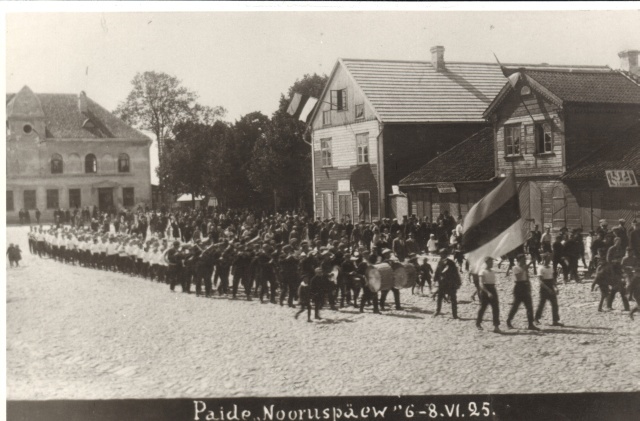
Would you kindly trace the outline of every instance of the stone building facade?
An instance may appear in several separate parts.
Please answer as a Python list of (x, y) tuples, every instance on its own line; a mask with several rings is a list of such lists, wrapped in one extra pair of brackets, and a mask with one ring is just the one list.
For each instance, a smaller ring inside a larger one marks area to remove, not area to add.
[(78, 94), (36, 94), (26, 85), (16, 94), (8, 94), (6, 100), (7, 115), (6, 120), (7, 179), (6, 192), (7, 223), (18, 222), (20, 209), (29, 210), (32, 222), (36, 208), (41, 212), (41, 222), (52, 221), (54, 209), (97, 209), (104, 211), (110, 211), (151, 204), (150, 160), (149, 151), (151, 139), (129, 126), (82, 93)]

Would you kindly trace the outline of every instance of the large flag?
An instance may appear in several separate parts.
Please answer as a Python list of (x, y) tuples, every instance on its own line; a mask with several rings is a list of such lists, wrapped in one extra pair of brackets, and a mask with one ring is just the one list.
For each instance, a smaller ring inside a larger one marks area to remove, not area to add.
[(306, 95), (302, 95), (298, 93), (294, 93), (294, 96), (291, 101), (287, 110), (288, 113), (296, 118), (298, 118), (302, 121), (306, 121), (319, 99)]
[(487, 257), (498, 258), (523, 244), (525, 240), (522, 228), (523, 224), (520, 213), (519, 197), (513, 172), (493, 190), (472, 207), (463, 222), (462, 249), (470, 265), (470, 272), (477, 274), (482, 268), (482, 264)]

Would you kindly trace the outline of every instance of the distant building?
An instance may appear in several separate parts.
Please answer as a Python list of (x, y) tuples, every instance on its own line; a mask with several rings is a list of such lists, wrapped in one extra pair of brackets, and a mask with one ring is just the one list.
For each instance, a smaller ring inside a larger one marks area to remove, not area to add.
[(26, 85), (16, 94), (8, 94), (6, 99), (7, 161), (7, 223), (17, 222), (19, 209), (28, 209), (34, 222), (34, 211), (37, 207), (42, 213), (41, 221), (51, 221), (54, 209), (96, 208), (105, 211), (151, 204), (151, 193), (149, 148), (151, 141), (148, 137), (129, 126), (82, 93), (78, 94), (35, 94)]
[(397, 210), (405, 208), (392, 201), (405, 199), (403, 195), (393, 194), (393, 188), (402, 179), (441, 153), (490, 124), (483, 116), (484, 111), (504, 85), (505, 77), (496, 63), (449, 62), (444, 60), (444, 46), (431, 47), (431, 61), (367, 60), (339, 59), (333, 69), (319, 103), (311, 117), (313, 153), (313, 181), (315, 216), (322, 218), (349, 218), (354, 221), (396, 216)]
[[(607, 219), (610, 225), (616, 225), (619, 217), (629, 221), (640, 215), (640, 188), (637, 178), (640, 173), (640, 86), (628, 71), (617, 71), (609, 69), (531, 69), (526, 67), (506, 70), (507, 77), (518, 73), (516, 86), (506, 83), (483, 114), (492, 124), (492, 129), (479, 132), (406, 177), (400, 183), (402, 191), (408, 194), (411, 211), (419, 216), (436, 217), (444, 206), (454, 215), (464, 215), (472, 205), (508, 173), (514, 171), (519, 184), (521, 211), (529, 226), (536, 224), (551, 226), (555, 231), (563, 227), (592, 229), (598, 226), (599, 219)], [(638, 51), (625, 55), (637, 59)]]

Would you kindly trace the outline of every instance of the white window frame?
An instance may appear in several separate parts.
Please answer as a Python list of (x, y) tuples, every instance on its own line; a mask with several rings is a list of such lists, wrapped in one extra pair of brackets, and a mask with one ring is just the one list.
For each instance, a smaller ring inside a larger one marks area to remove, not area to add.
[(323, 126), (330, 126), (331, 124), (331, 110), (323, 110), (322, 118), (323, 120)]
[[(360, 133), (356, 134), (356, 145), (357, 165), (366, 165), (370, 163), (369, 152), (369, 132), (365, 133)], [(359, 144), (359, 137), (360, 139), (364, 138), (363, 144)], [(366, 149), (363, 153), (362, 149)], [(366, 160), (363, 159), (366, 157)]]
[[(354, 108), (355, 108), (355, 117), (356, 121), (364, 120), (365, 118), (365, 112), (364, 103), (360, 103), (362, 104), (356, 104)], [(360, 115), (359, 116), (359, 111), (361, 111)]]
[[(322, 168), (328, 168), (332, 167), (332, 138), (325, 138), (320, 140), (321, 158), (321, 164)], [(328, 143), (328, 147), (324, 147), (327, 145)]]
[(344, 89), (331, 90), (331, 108), (336, 111), (343, 112), (348, 110), (348, 101), (347, 88), (342, 88)]

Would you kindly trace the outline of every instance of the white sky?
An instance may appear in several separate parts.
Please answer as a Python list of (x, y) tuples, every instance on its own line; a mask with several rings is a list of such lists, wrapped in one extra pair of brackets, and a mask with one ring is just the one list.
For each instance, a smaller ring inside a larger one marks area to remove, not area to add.
[(566, 64), (595, 64), (619, 68), (618, 52), (625, 49), (640, 49), (640, 11), (590, 11), (462, 12), (390, 11), (240, 12), (39, 13), (7, 13), (6, 18), (6, 92), (15, 92), (26, 84), (36, 92), (76, 93), (84, 89), (90, 97), (111, 111), (126, 97), (136, 72), (161, 71), (177, 76), (185, 86), (197, 92), (203, 105), (223, 105), (228, 111), (227, 120), (232, 121), (249, 112), (260, 111), (269, 115), (277, 108), (280, 94), (305, 73), (329, 73), (338, 57), (389, 59), (426, 60), (430, 58), (429, 48), (434, 45), (445, 46), (445, 60), (494, 62), (493, 51), (504, 62)]

